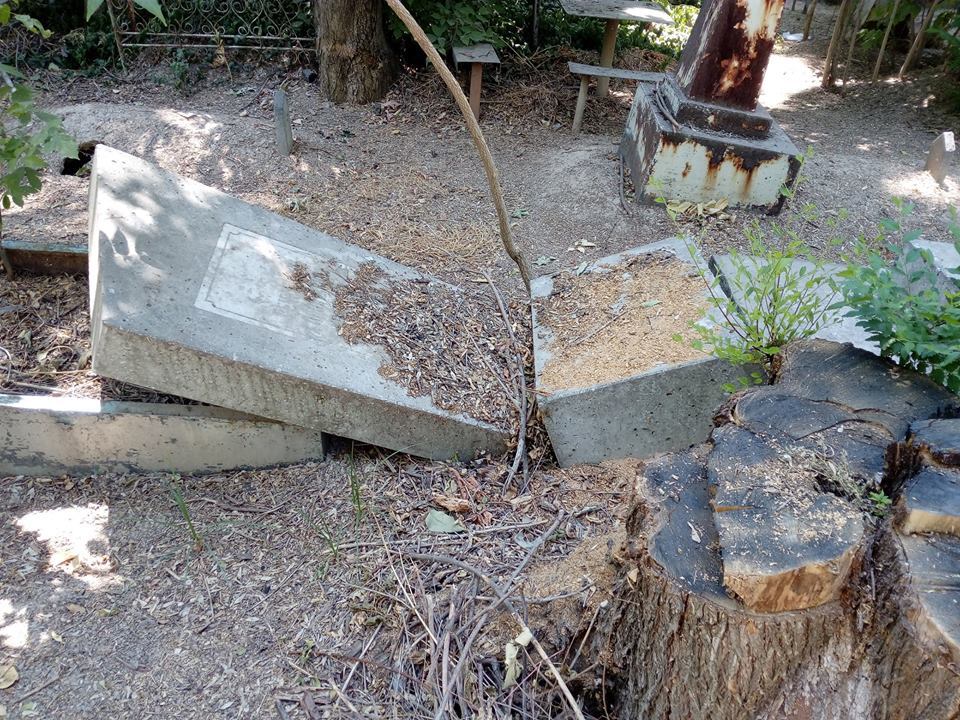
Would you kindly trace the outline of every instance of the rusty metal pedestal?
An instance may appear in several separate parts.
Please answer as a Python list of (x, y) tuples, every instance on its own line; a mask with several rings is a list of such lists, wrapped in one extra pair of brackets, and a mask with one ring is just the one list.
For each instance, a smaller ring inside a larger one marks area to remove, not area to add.
[(800, 153), (792, 141), (757, 101), (783, 7), (783, 0), (706, 0), (681, 58), (676, 75), (666, 74), (661, 82), (638, 86), (621, 145), (621, 152), (633, 178), (639, 200), (649, 200), (661, 197), (674, 201), (707, 202), (724, 199), (731, 205), (756, 206), (776, 214), (781, 209), (784, 198), (781, 188), (792, 185), (800, 166)]

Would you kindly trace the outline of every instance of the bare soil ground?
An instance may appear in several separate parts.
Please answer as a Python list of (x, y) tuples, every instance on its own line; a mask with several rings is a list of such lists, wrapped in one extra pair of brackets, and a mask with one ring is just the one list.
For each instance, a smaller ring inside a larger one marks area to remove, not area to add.
[[(451, 465), (384, 456), (376, 450), (336, 452), (323, 464), (196, 478), (153, 476), (0, 480), (0, 666), (15, 666), (20, 680), (0, 693), (0, 718), (431, 717), (444, 710), (468, 717), (562, 717), (566, 710), (544, 661), (529, 649), (521, 650), (521, 680), (504, 690), (504, 643), (519, 631), (475, 569), (506, 588), (579, 696), (591, 699), (591, 677), (570, 638), (591, 627), (605, 597), (607, 562), (635, 467), (552, 469), (543, 445), (534, 445), (529, 480), (502, 492), (508, 466), (495, 459)], [(500, 249), (482, 172), (452, 104), (429, 72), (403, 78), (385, 102), (363, 107), (332, 107), (294, 72), (212, 70), (189, 95), (153, 81), (165, 68), (143, 66), (125, 78), (63, 79), (52, 72), (40, 78), (45, 102), (58, 110), (78, 139), (102, 141), (383, 254), (462, 283), (487, 270), (515, 301), (520, 279)], [(542, 273), (574, 268), (582, 262), (677, 234), (659, 206), (621, 208), (616, 149), (632, 90), (616, 82), (610, 100), (590, 99), (583, 135), (569, 133), (577, 84), (554, 59), (537, 58), (491, 76), (485, 91), (484, 128), (497, 159), (520, 246)], [(818, 71), (832, 10), (821, 7), (812, 44), (785, 44), (771, 63), (763, 101), (800, 145), (814, 148), (795, 204), (816, 206), (801, 223), (805, 238), (827, 255), (837, 222), (852, 236), (894, 211), (890, 196), (901, 193), (918, 206), (911, 224), (943, 238), (948, 207), (960, 203), (957, 176), (939, 188), (922, 170), (924, 152), (935, 135), (957, 121), (939, 113), (934, 74), (872, 86), (854, 76), (844, 95), (819, 89)], [(87, 179), (50, 174), (42, 194), (4, 219), (8, 236), (38, 242), (85, 242)], [(83, 328), (68, 306), (40, 300), (46, 355), (54, 372), (83, 370)], [(736, 211), (732, 220), (685, 219), (684, 230), (704, 233), (705, 253), (742, 244), (742, 226), (755, 221), (769, 230), (777, 220)], [(282, 81), (290, 97), (297, 146), (289, 159), (275, 153), (269, 92)], [(456, 516), (467, 532), (434, 535), (425, 528), (430, 509)], [(11, 292), (33, 304), (43, 281), (24, 277)], [(649, 68), (654, 59), (635, 53), (620, 64)], [(784, 30), (798, 30), (799, 14), (786, 11)]]

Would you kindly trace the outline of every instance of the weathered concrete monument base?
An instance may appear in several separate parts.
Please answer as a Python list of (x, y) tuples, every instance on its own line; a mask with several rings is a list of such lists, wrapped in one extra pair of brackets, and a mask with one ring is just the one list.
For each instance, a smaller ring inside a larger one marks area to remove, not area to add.
[[(563, 466), (629, 457), (640, 458), (664, 452), (681, 450), (706, 439), (711, 431), (713, 415), (728, 394), (724, 386), (751, 372), (698, 352), (672, 338), (673, 333), (687, 331), (686, 320), (697, 321), (707, 306), (707, 287), (698, 276), (689, 249), (682, 240), (673, 239), (640, 247), (598, 260), (566, 288), (567, 278), (547, 276), (536, 278), (532, 285), (535, 367), (540, 411), (559, 463)], [(653, 361), (597, 376), (594, 366), (605, 357), (630, 355), (637, 348), (653, 356)], [(641, 290), (635, 282), (664, 262), (683, 268), (679, 278), (666, 279), (674, 287), (652, 287)], [(584, 313), (589, 327), (577, 338), (565, 340), (558, 335)], [(677, 312), (689, 311), (689, 316), (678, 323), (658, 312), (667, 306), (672, 292)], [(597, 296), (621, 278), (622, 284), (614, 289), (613, 307), (598, 306)], [(558, 309), (557, 297), (570, 298), (566, 306)], [(687, 290), (677, 290), (685, 274)], [(696, 259), (705, 268), (704, 259)]]
[(781, 188), (792, 184), (800, 167), (800, 152), (786, 134), (761, 107), (753, 114), (685, 99), (674, 77), (667, 75), (656, 85), (644, 84), (638, 86), (621, 145), (621, 152), (635, 185), (638, 198), (648, 201), (663, 197), (669, 201), (687, 200), (698, 202), (726, 200), (732, 205), (758, 206), (773, 212), (779, 211), (784, 199)]
[(195, 182), (175, 176), (139, 159), (102, 145), (96, 151), (91, 182), (90, 257), (93, 369), (97, 374), (214, 405), (431, 458), (470, 458), (483, 451), (503, 452), (509, 433), (470, 415), (440, 408), (429, 395), (416, 396), (384, 370), (392, 358), (375, 332), (363, 330), (364, 342), (348, 342), (337, 306), (337, 293), (363, 270), (391, 287), (409, 283), (427, 287), (440, 281)]
[(779, 212), (783, 202), (782, 187), (792, 185), (800, 166), (800, 152), (765, 109), (758, 105), (759, 91), (776, 35), (783, 6), (783, 0), (705, 0), (675, 74), (668, 73), (657, 85), (644, 85), (637, 89), (621, 145), (621, 154), (631, 173), (638, 199), (647, 201), (661, 197), (671, 201), (709, 202), (723, 199), (732, 205), (761, 207), (772, 213)]

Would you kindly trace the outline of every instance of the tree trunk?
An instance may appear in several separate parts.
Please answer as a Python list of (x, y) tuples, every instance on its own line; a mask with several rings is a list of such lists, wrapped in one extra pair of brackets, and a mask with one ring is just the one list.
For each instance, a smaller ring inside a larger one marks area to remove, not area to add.
[(380, 99), (389, 88), (394, 67), (383, 29), (383, 13), (381, 0), (314, 0), (314, 17), (316, 26), (320, 90), (333, 102), (364, 103)]
[[(955, 720), (960, 714), (960, 552), (957, 494), (960, 487), (960, 420), (917, 421), (951, 409), (956, 400), (920, 375), (897, 370), (901, 386), (895, 391), (884, 361), (857, 350), (816, 341), (786, 356), (778, 384), (733, 397), (723, 411), (709, 443), (683, 454), (652, 459), (641, 471), (623, 545), (612, 556), (619, 567), (607, 607), (592, 638), (592, 657), (602, 669), (602, 698), (624, 720)], [(882, 487), (898, 498), (894, 519), (870, 519), (861, 501), (882, 475)], [(863, 535), (846, 532), (850, 511), (863, 513)], [(921, 523), (922, 534), (911, 534), (904, 518), (941, 523), (932, 531)], [(852, 562), (839, 562), (845, 546), (853, 549)]]

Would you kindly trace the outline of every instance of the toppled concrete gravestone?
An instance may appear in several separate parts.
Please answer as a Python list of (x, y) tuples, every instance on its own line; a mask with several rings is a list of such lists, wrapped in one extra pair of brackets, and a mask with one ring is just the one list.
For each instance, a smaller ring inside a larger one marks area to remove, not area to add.
[[(455, 295), (457, 290), (423, 274), (195, 182), (172, 175), (140, 159), (102, 145), (97, 148), (91, 180), (90, 271), (94, 371), (98, 374), (219, 406), (432, 458), (471, 457), (483, 451), (503, 452), (508, 436), (506, 428), (473, 416), (488, 398), (478, 398), (470, 406), (452, 410), (435, 394), (412, 394), (405, 374), (396, 371), (391, 338), (357, 320), (347, 327), (337, 305), (365, 288), (408, 293), (420, 288), (440, 288)], [(397, 310), (384, 305), (381, 315)]]
[(655, 453), (686, 448), (708, 437), (712, 415), (727, 393), (722, 387), (748, 372), (692, 349), (687, 342), (678, 342), (673, 335), (692, 336), (689, 324), (699, 321), (709, 307), (706, 286), (696, 270), (686, 243), (675, 239), (643, 246), (581, 266), (578, 272), (539, 277), (532, 283), (535, 368), (540, 411), (561, 466), (627, 457), (645, 457)]
[(323, 459), (326, 439), (320, 432), (210, 406), (130, 402), (102, 402), (90, 399), (0, 394), (0, 477), (17, 475), (48, 476), (162, 471), (189, 474), (209, 473), (246, 468), (259, 468)]
[[(854, 348), (815, 339), (789, 347), (776, 384), (740, 393), (725, 405), (708, 442), (681, 453), (647, 460), (638, 478), (623, 545), (611, 555), (619, 567), (611, 604), (595, 631), (588, 663), (602, 657), (607, 694), (616, 691), (615, 709), (621, 717), (710, 719), (807, 718), (811, 720), (954, 720), (960, 708), (960, 538), (943, 531), (910, 534), (883, 511), (881, 489), (904, 497), (931, 472), (951, 473), (957, 470), (932, 459), (951, 459), (953, 420), (933, 419), (955, 411), (957, 398), (924, 377)], [(960, 499), (958, 487), (939, 485), (937, 504), (943, 509)]]

